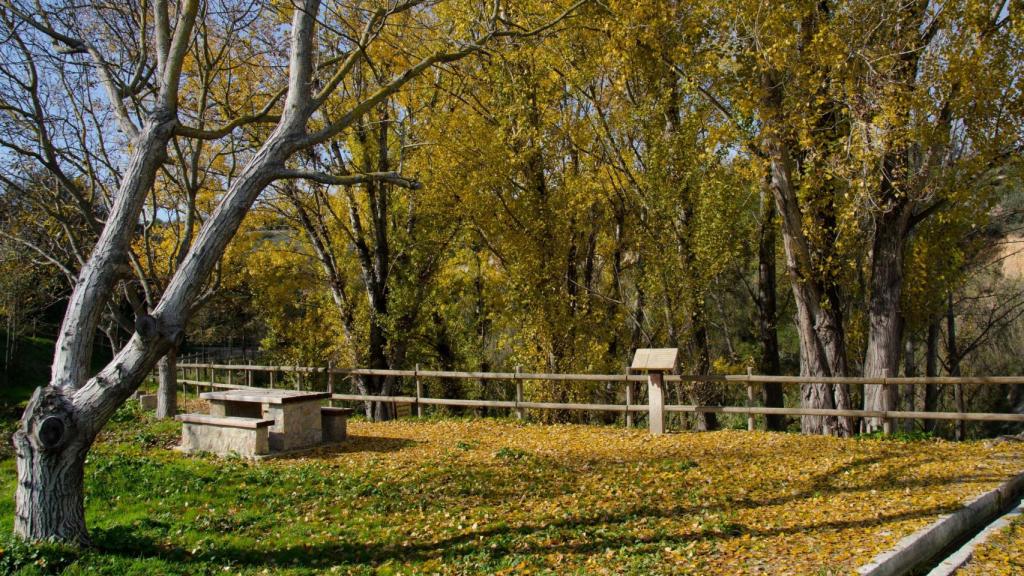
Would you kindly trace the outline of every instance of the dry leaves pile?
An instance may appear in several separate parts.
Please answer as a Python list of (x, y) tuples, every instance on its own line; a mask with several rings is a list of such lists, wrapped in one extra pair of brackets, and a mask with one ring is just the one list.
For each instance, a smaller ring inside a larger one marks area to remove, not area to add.
[[(349, 504), (376, 528), (369, 544), (393, 546), (396, 573), (494, 571), (504, 565), (509, 572), (764, 574), (846, 574), (933, 519), (1024, 469), (1024, 451), (1018, 445), (924, 441), (846, 440), (785, 434), (730, 431), (649, 436), (646, 431), (569, 425), (541, 426), (490, 420), (408, 421), (350, 424), (351, 443), (311, 459), (328, 465), (324, 473), (374, 474), (367, 501)], [(312, 514), (335, 515), (337, 509), (313, 507)]]

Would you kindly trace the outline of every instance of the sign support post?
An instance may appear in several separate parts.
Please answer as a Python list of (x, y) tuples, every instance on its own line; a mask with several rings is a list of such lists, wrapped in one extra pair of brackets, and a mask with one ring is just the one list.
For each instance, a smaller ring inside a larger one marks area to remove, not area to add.
[(638, 349), (635, 353), (631, 369), (635, 371), (648, 373), (648, 410), (649, 432), (653, 435), (660, 435), (665, 433), (665, 401), (663, 374), (675, 370), (678, 349), (672, 348), (665, 348), (661, 349)]

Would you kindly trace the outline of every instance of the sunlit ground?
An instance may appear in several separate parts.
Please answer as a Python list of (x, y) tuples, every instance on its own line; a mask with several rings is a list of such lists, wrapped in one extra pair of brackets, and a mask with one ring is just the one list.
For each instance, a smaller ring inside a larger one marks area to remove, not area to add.
[[(1018, 444), (954, 443), (940, 441), (844, 440), (788, 434), (735, 431), (675, 434), (654, 438), (642, 430), (578, 425), (526, 425), (495, 419), (406, 420), (387, 423), (350, 422), (351, 440), (344, 446), (296, 459), (259, 462), (184, 456), (167, 449), (177, 441), (179, 425), (124, 409), (92, 453), (87, 468), (88, 516), (95, 550), (40, 552), (35, 567), (68, 568), (68, 573), (210, 574), (417, 573), (831, 574), (846, 573), (945, 512), (1024, 469), (1024, 450)], [(13, 511), (14, 465), (9, 455), (1, 465), (3, 530), (9, 532)], [(8, 565), (28, 551), (4, 551)]]

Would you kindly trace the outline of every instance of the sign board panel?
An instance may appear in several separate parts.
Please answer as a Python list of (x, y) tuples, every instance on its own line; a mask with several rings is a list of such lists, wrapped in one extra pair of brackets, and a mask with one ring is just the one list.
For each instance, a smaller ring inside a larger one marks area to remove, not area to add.
[(631, 366), (632, 370), (648, 372), (654, 371), (661, 372), (670, 372), (675, 369), (678, 349), (674, 348), (662, 348), (660, 349), (637, 349)]
[(406, 418), (411, 417), (412, 413), (412, 404), (408, 402), (394, 402), (395, 414), (395, 418)]

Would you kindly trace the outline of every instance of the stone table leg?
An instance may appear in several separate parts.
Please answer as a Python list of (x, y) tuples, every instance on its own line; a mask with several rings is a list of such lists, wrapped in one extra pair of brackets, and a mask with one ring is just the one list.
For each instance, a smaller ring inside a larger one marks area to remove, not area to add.
[(315, 446), (322, 442), (322, 427), (319, 401), (299, 402), (284, 404), (264, 404), (263, 418), (274, 419), (275, 423), (269, 430), (269, 442), (271, 451), (282, 451)]

